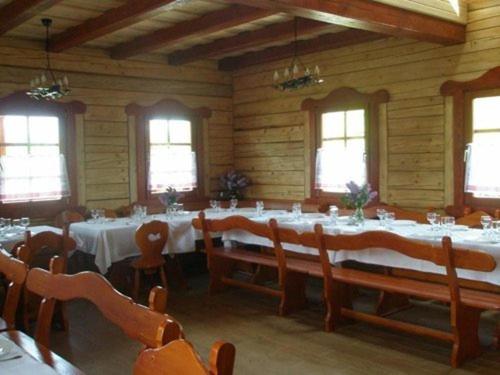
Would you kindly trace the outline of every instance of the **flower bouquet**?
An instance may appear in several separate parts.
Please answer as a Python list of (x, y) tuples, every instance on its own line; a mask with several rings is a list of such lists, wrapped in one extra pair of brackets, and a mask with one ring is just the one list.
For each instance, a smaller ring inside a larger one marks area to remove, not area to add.
[(167, 210), (167, 214), (177, 211), (179, 205), (178, 200), (183, 197), (183, 194), (179, 192), (174, 188), (170, 186), (169, 186), (165, 192), (161, 193), (158, 197), (161, 203), (165, 206)]
[(222, 200), (229, 200), (234, 198), (239, 199), (243, 199), (243, 190), (250, 185), (250, 180), (243, 174), (231, 169), (227, 172), (219, 177), (219, 182), (221, 190), (219, 192), (219, 198)]
[(375, 198), (379, 194), (375, 191), (372, 191), (369, 183), (365, 184), (361, 186), (357, 185), (353, 180), (346, 184), (348, 191), (340, 200), (346, 208), (355, 210), (352, 216), (352, 220), (354, 224), (360, 224), (364, 222), (364, 218), (363, 207), (364, 207)]

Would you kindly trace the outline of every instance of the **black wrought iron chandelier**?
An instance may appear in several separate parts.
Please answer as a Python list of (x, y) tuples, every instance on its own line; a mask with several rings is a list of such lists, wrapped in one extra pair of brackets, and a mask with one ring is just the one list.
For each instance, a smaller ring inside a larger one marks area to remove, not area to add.
[(49, 49), (49, 42), (50, 38), (49, 29), (52, 24), (52, 20), (48, 18), (41, 19), (42, 24), (46, 29), (46, 38), (45, 42), (46, 62), (47, 62), (45, 70), (41, 75), (36, 77), (30, 81), (30, 85), (31, 89), (26, 93), (32, 98), (38, 100), (44, 99), (47, 100), (57, 100), (69, 94), (70, 93), (68, 77), (66, 76), (57, 79), (51, 67)]
[(274, 83), (274, 87), (282, 91), (291, 91), (323, 83), (324, 81), (320, 76), (320, 70), (318, 64), (313, 68), (306, 67), (298, 57), (297, 25), (297, 17), (294, 20), (294, 55), (290, 64), (284, 69), (282, 77), (277, 69), (273, 75)]

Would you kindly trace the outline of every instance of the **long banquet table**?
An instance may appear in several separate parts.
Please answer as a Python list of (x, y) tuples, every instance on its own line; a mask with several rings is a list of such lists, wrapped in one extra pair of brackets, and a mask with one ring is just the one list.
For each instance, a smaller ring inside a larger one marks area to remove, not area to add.
[[(348, 260), (353, 260), (364, 263), (440, 274), (445, 273), (444, 267), (437, 266), (430, 262), (414, 259), (387, 249), (369, 249), (361, 251), (330, 251), (329, 256), (332, 264)], [(483, 272), (463, 270), (458, 270), (458, 276), (465, 279), (480, 281), (500, 285), (500, 239), (490, 240), (485, 237), (482, 230), (456, 226), (450, 233), (455, 248), (465, 248), (485, 251), (493, 256), (498, 264), (493, 272)], [(301, 233), (313, 230), (314, 224), (319, 223), (323, 225), (325, 233), (336, 234), (336, 233), (353, 234), (371, 230), (388, 230), (380, 227), (379, 220), (367, 220), (363, 227), (348, 225), (346, 220), (341, 220), (334, 226), (326, 216), (319, 214), (303, 214), (301, 219), (294, 219), (289, 215), (277, 216), (279, 226), (291, 228)], [(440, 243), (443, 233), (439, 231), (432, 231), (429, 225), (412, 223), (403, 221), (396, 221), (390, 230), (395, 233), (407, 238), (436, 244)], [(235, 230), (224, 233), (223, 242), (236, 241), (241, 243), (265, 246), (272, 246), (271, 242), (261, 237), (239, 230)], [(289, 244), (284, 244), (284, 249), (304, 254), (319, 254), (317, 249)], [(258, 221), (264, 221), (264, 218), (259, 218)]]

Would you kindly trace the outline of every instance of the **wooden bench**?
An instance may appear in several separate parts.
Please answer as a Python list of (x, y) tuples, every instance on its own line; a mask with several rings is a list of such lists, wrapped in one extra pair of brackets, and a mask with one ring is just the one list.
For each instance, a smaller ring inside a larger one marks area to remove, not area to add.
[[(279, 315), (285, 315), (294, 308), (305, 305), (305, 293), (304, 282), (306, 275), (286, 269), (285, 258), (281, 248), (275, 250), (273, 255), (261, 252), (249, 251), (242, 247), (225, 248), (221, 247), (214, 247), (211, 233), (219, 233), (234, 230), (241, 230), (266, 239), (272, 243), (273, 239), (270, 226), (262, 223), (257, 223), (242, 216), (231, 216), (224, 219), (206, 219), (204, 212), (200, 212), (199, 218), (193, 220), (193, 226), (203, 231), (208, 267), (210, 275), (209, 292), (212, 294), (223, 290), (226, 285), (238, 287), (280, 298)], [(238, 262), (242, 262), (257, 266), (263, 266), (275, 269), (278, 273), (278, 287), (274, 288), (240, 280), (231, 277), (235, 266)], [(272, 225), (276, 225), (275, 219), (271, 219)]]
[[(451, 240), (447, 237), (443, 238), (441, 246), (434, 246), (410, 240), (388, 232), (367, 232), (356, 235), (333, 235), (323, 234), (322, 225), (315, 225), (315, 233), (299, 234), (292, 230), (274, 227), (274, 235), (278, 243), (293, 243), (311, 247), (315, 244), (319, 252), (320, 263), (298, 259), (287, 259), (287, 267), (292, 270), (305, 273), (310, 276), (323, 278), (326, 308), (325, 327), (326, 331), (333, 331), (340, 322), (342, 317), (360, 320), (403, 331), (449, 342), (453, 344), (451, 363), (453, 367), (457, 367), (465, 360), (479, 355), (480, 348), (477, 330), (481, 312), (487, 310), (500, 310), (500, 295), (462, 288), (459, 286), (456, 269), (465, 269), (485, 272), (489, 272), (495, 269), (496, 263), (491, 255), (477, 251), (452, 248)], [(441, 301), (450, 304), (450, 314), (451, 332), (437, 330), (409, 323), (392, 320), (385, 317), (368, 314), (352, 310), (346, 300), (345, 285), (354, 285), (394, 293), (408, 295), (424, 299)], [(447, 285), (398, 277), (388, 274), (381, 274), (368, 271), (340, 268), (330, 265), (328, 250), (360, 251), (369, 248), (374, 249), (379, 248), (392, 250), (410, 257), (431, 262), (446, 269)]]

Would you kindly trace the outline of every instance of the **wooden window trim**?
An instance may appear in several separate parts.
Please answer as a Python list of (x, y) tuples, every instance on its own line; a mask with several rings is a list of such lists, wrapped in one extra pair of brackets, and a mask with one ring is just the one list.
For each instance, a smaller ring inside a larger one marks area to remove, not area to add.
[(60, 145), (66, 160), (67, 170), (71, 193), (70, 198), (66, 197), (59, 200), (49, 201), (36, 201), (0, 204), (0, 216), (16, 217), (27, 216), (34, 218), (47, 218), (56, 216), (59, 212), (78, 205), (77, 163), (76, 146), (76, 138), (75, 115), (86, 113), (86, 105), (80, 101), (62, 102), (37, 101), (27, 96), (25, 92), (18, 91), (11, 94), (0, 99), (0, 115), (45, 116), (57, 116), (59, 120), (61, 134), (60, 135)]
[(367, 151), (367, 180), (375, 191), (379, 191), (379, 113), (380, 104), (389, 102), (389, 94), (387, 90), (381, 90), (371, 93), (363, 93), (353, 88), (347, 87), (343, 87), (332, 91), (325, 97), (321, 99), (315, 99), (311, 98), (305, 99), (302, 103), (301, 110), (309, 112), (310, 140), (310, 164), (311, 198), (306, 201), (321, 203), (326, 202), (339, 203), (342, 193), (325, 192), (315, 188), (316, 153), (320, 143), (320, 138), (321, 117), (322, 113), (333, 111), (343, 111), (351, 109), (364, 109), (367, 122), (365, 132), (365, 136)]
[(197, 171), (198, 187), (191, 192), (187, 193), (183, 199), (186, 202), (198, 201), (204, 198), (204, 165), (203, 161), (204, 149), (203, 133), (202, 129), (204, 120), (211, 117), (211, 111), (208, 107), (191, 108), (176, 100), (172, 99), (164, 99), (150, 106), (142, 106), (135, 103), (127, 105), (125, 110), (127, 115), (135, 117), (136, 149), (137, 191), (138, 201), (143, 203), (152, 204), (157, 204), (155, 194), (151, 194), (148, 190), (147, 186), (148, 166), (149, 145), (147, 132), (149, 120), (154, 117), (177, 117), (191, 121), (193, 142), (195, 146), (197, 167)]
[(488, 71), (478, 78), (468, 81), (447, 81), (441, 86), (440, 91), (443, 96), (451, 96), (453, 101), (453, 121), (452, 125), (453, 141), (453, 169), (454, 177), (453, 190), (454, 194), (453, 205), (450, 209), (450, 212), (456, 212), (457, 215), (462, 215), (466, 207), (470, 207), (476, 210), (482, 210), (491, 212), (495, 209), (500, 208), (500, 199), (478, 198), (469, 193), (464, 193), (465, 179), (465, 171), (464, 152), (468, 139), (472, 131), (471, 113), (472, 107), (472, 99), (486, 91), (500, 88), (500, 65)]

